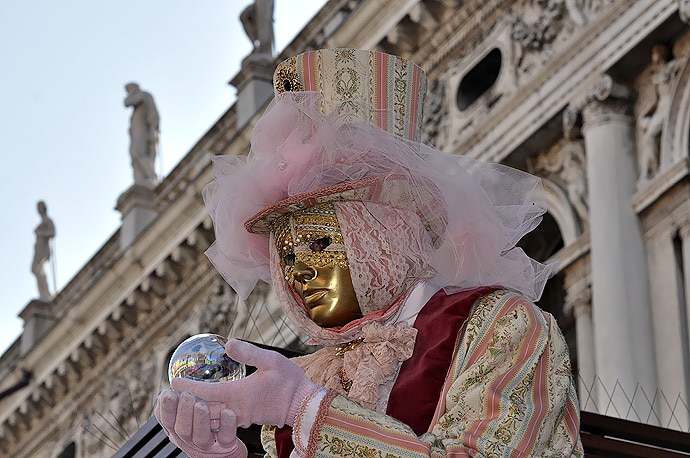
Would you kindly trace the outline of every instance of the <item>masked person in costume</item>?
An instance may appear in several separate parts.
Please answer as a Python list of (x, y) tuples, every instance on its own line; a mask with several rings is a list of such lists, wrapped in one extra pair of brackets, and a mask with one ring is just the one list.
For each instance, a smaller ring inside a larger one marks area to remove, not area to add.
[[(203, 194), (215, 225), (216, 240), (206, 254), (239, 295), (247, 297), (259, 279), (272, 283), (288, 318), (322, 349), (294, 360), (231, 338), (225, 349), (230, 357), (259, 369), (243, 380), (213, 384), (178, 378), (159, 397), (155, 413), (171, 440), (192, 457), (246, 457), (246, 447), (236, 438), (236, 426), (263, 425), (262, 442), (269, 456), (362, 456), (389, 457), (460, 456), (583, 456), (579, 435), (579, 412), (566, 344), (554, 318), (534, 305), (555, 268), (530, 259), (515, 243), (538, 225), (545, 208), (540, 179), (515, 169), (442, 152), (419, 142), (426, 78), (422, 69), (407, 60), (383, 53), (349, 49), (331, 49), (304, 53), (280, 63), (274, 75), (276, 97), (254, 128), (250, 155), (214, 157), (215, 178)], [(211, 404), (224, 407), (212, 426)]]

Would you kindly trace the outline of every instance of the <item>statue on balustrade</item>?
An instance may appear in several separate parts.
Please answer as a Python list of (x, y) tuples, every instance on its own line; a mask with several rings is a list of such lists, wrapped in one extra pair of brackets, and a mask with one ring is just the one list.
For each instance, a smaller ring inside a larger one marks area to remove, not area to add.
[(244, 9), (240, 15), (240, 20), (248, 37), (252, 41), (253, 49), (252, 54), (263, 55), (272, 57), (274, 45), (273, 16), (274, 4), (274, 0), (256, 0)]
[(37, 202), (37, 210), (41, 218), (41, 221), (34, 231), (36, 237), (34, 249), (34, 255), (31, 266), (31, 270), (36, 278), (39, 295), (39, 300), (45, 302), (50, 302), (53, 297), (49, 288), (44, 266), (48, 262), (51, 257), (51, 250), (50, 241), (56, 235), (55, 227), (53, 222), (47, 213), (47, 207), (44, 201)]
[(140, 89), (138, 83), (128, 83), (125, 87), (127, 95), (124, 101), (125, 106), (134, 108), (131, 116), (129, 132), (130, 136), (130, 155), (134, 178), (134, 184), (150, 188), (155, 186), (157, 179), (155, 171), (155, 161), (159, 144), (159, 113), (153, 98), (151, 94)]

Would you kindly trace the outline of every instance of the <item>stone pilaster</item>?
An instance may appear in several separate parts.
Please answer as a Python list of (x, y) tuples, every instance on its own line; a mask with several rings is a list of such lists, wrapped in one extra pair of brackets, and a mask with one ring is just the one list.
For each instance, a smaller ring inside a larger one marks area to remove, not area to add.
[(24, 321), (23, 331), (21, 336), (20, 355), (26, 355), (54, 324), (56, 319), (51, 307), (51, 303), (38, 300), (33, 300), (18, 314)]
[(236, 117), (236, 125), (239, 131), (262, 107), (272, 98), (274, 93), (273, 86), (273, 71), (275, 67), (274, 60), (271, 55), (257, 54), (251, 54), (243, 60), (241, 70), (229, 83), (237, 88)]
[(598, 399), (596, 377), (594, 338), (594, 331), (592, 319), (591, 294), (591, 287), (585, 287), (574, 291), (569, 290), (566, 295), (566, 308), (572, 311), (576, 321), (578, 376), (578, 387), (581, 409), (592, 411), (599, 405)]
[(634, 138), (634, 125), (629, 101), (630, 91), (607, 75), (602, 75), (589, 92), (569, 106), (564, 117), (565, 135), (572, 135), (576, 130), (571, 122), (581, 116), (587, 159), (587, 175), (590, 200), (590, 219), (592, 278), (592, 313), (596, 362), (596, 375), (600, 383), (599, 396), (601, 413), (630, 418), (631, 407), (644, 422), (652, 408), (641, 391), (652, 400), (657, 387), (650, 305), (649, 285), (643, 235), (640, 223), (631, 206), (631, 199), (636, 190), (637, 171)]
[[(690, 405), (690, 220), (684, 220), (679, 229), (679, 235), (681, 240), (682, 252), (682, 267), (681, 271), (683, 276), (681, 280), (683, 284), (684, 297), (680, 297), (678, 303), (678, 314), (680, 319), (679, 336), (681, 342), (680, 346), (684, 354), (677, 361), (684, 361), (680, 379), (672, 379), (672, 383), (677, 384), (686, 405)], [(688, 431), (690, 427), (690, 412), (686, 409), (681, 412), (673, 412), (678, 419), (681, 429)]]
[(154, 191), (144, 186), (137, 185), (133, 185), (119, 197), (116, 206), (116, 210), (120, 211), (122, 215), (122, 223), (119, 236), (121, 249), (125, 250), (134, 242), (143, 229), (145, 229), (154, 219), (156, 215), (154, 204)]

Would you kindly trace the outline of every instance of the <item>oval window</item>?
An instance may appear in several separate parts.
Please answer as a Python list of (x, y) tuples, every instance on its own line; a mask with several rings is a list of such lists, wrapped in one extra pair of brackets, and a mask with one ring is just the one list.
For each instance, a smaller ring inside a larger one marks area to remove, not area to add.
[(489, 89), (493, 86), (497, 79), (501, 70), (502, 58), (501, 52), (498, 48), (494, 48), (474, 67), (464, 76), (459, 85), (457, 96), (457, 103), (458, 109), (462, 111), (466, 109), (470, 106)]

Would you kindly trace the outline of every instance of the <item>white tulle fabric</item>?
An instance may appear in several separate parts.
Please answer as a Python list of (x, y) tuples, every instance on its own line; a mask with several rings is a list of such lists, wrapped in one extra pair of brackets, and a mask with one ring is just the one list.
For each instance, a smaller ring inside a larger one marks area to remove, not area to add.
[[(328, 115), (321, 113), (318, 92), (283, 93), (273, 101), (254, 128), (248, 157), (230, 155), (214, 157), (214, 181), (204, 189), (204, 198), (215, 226), (216, 240), (206, 253), (214, 265), (239, 295), (247, 297), (259, 279), (271, 282), (270, 267), (271, 249), (266, 236), (246, 232), (244, 224), (251, 216), (283, 199), (343, 183), (375, 177), (383, 182), (403, 179), (406, 186), (361, 202), (360, 206), (338, 203), (340, 213), (358, 216), (343, 218), (349, 240), (346, 245), (351, 262), (363, 255), (362, 264), (383, 265), (374, 258), (379, 254), (356, 240), (357, 234), (369, 230), (378, 247), (397, 246), (395, 258), (421, 260), (424, 264), (409, 271), (410, 275), (420, 275), (451, 292), (489, 285), (499, 285), (519, 292), (533, 300), (538, 299), (555, 266), (538, 263), (515, 246), (522, 236), (537, 226), (546, 207), (539, 178), (512, 168), (442, 152), (426, 145), (407, 141), (368, 124), (348, 122), (343, 114), (354, 101), (349, 101)], [(370, 228), (380, 214), (379, 207), (387, 205), (426, 217), (425, 223), (436, 237), (411, 229), (412, 240), (402, 247), (391, 238), (397, 228), (373, 233)], [(354, 276), (363, 273), (362, 282), (379, 282), (392, 292), (398, 279), (376, 274), (372, 268), (353, 267)], [(386, 302), (376, 297), (379, 292), (361, 290), (357, 297), (371, 298), (373, 309)], [(405, 275), (404, 282), (415, 281)]]

